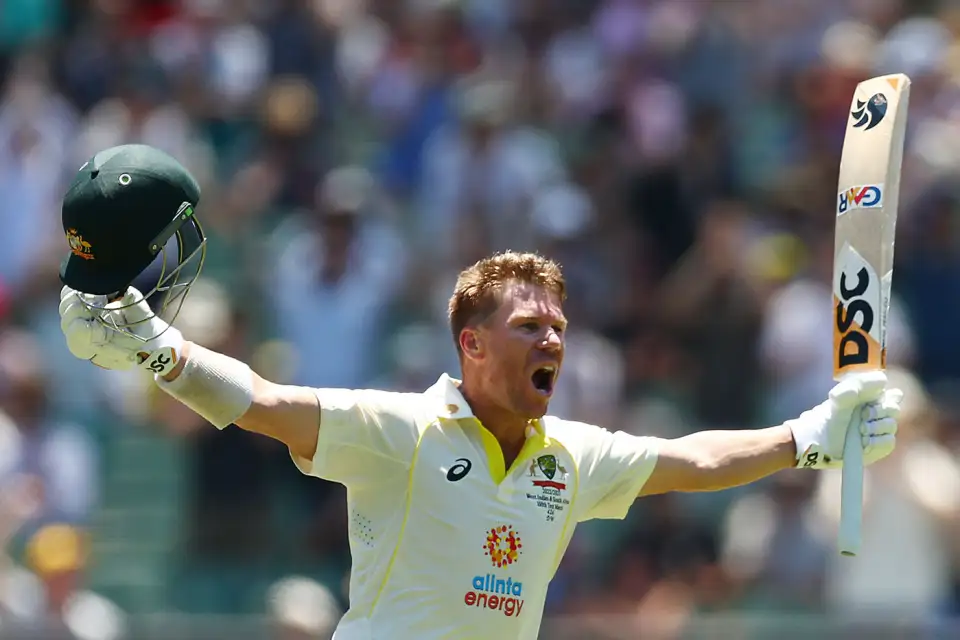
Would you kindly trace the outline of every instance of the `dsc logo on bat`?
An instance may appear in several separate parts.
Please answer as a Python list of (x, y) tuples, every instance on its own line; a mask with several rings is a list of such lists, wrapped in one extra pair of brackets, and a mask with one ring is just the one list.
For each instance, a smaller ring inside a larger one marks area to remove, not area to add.
[(881, 333), (882, 286), (878, 275), (871, 265), (850, 244), (845, 244), (837, 255), (833, 287), (835, 310), (834, 337), (834, 370), (838, 372), (852, 371), (865, 367), (875, 368), (884, 366), (884, 337)]
[(837, 215), (841, 215), (853, 209), (866, 208), (877, 208), (883, 206), (883, 185), (852, 186), (838, 194)]

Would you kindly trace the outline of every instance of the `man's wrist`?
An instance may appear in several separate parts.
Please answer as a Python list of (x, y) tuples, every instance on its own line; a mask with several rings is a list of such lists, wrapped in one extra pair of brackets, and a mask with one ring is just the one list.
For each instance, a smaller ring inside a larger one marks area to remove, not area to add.
[(788, 449), (791, 453), (793, 457), (793, 466), (798, 466), (798, 461), (800, 460), (802, 453), (796, 434), (794, 430), (789, 423), (785, 423), (781, 426), (786, 430), (789, 441)]
[(173, 369), (168, 374), (161, 376), (161, 379), (167, 382), (171, 382), (179, 377), (185, 367), (191, 348), (191, 343), (188, 341), (184, 341), (181, 347), (180, 353), (178, 355), (178, 359)]
[(183, 367), (179, 365), (183, 358), (185, 341), (180, 331), (173, 326), (167, 326), (162, 332), (146, 344), (150, 351), (140, 351), (137, 356), (138, 367), (157, 377), (165, 377), (171, 375), (175, 369)]
[(803, 413), (797, 418), (788, 421), (784, 424), (789, 427), (794, 442), (795, 467), (802, 468), (809, 468), (815, 466), (819, 461), (820, 455), (817, 447), (821, 429), (815, 423), (816, 419), (811, 410)]

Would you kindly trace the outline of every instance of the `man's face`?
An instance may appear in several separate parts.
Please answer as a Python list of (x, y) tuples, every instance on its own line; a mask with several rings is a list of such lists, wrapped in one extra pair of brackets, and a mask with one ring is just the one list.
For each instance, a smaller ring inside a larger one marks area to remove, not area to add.
[(491, 317), (473, 332), (477, 347), (470, 355), (474, 370), (482, 380), (484, 390), (491, 396), (489, 400), (527, 419), (541, 418), (545, 414), (556, 384), (564, 353), (564, 333), (567, 324), (558, 296), (546, 288), (530, 284), (510, 283), (504, 288), (501, 305)]

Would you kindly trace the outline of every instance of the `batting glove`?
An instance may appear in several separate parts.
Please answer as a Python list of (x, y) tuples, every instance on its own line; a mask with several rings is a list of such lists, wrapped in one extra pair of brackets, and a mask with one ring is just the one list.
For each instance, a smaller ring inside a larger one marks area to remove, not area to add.
[(131, 286), (121, 299), (105, 306), (105, 296), (95, 296), (64, 287), (61, 292), (60, 312), (61, 326), (69, 350), (77, 358), (90, 361), (103, 368), (114, 370), (142, 369), (156, 375), (165, 375), (173, 369), (179, 358), (184, 341), (181, 332), (155, 315), (139, 291)]
[(901, 390), (886, 387), (887, 379), (884, 373), (879, 371), (853, 375), (838, 383), (831, 391), (827, 400), (816, 407), (787, 422), (793, 432), (797, 453), (797, 468), (829, 469), (842, 467), (844, 444), (849, 425), (855, 424), (860, 432), (864, 464), (869, 465), (889, 455), (895, 448), (898, 417), (900, 413), (903, 394)]

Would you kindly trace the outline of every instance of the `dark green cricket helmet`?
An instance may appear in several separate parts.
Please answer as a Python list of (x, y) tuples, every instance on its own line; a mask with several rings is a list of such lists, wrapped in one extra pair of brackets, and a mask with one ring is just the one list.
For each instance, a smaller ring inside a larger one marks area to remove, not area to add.
[(60, 278), (66, 286), (92, 296), (83, 297), (87, 305), (99, 308), (118, 298), (148, 271), (159, 273), (144, 288), (143, 297), (172, 323), (186, 294), (201, 271), (207, 243), (195, 211), (200, 199), (200, 188), (193, 176), (173, 157), (149, 145), (127, 144), (100, 151), (81, 166), (63, 198), (61, 211), (63, 228), (70, 250), (61, 265)]

